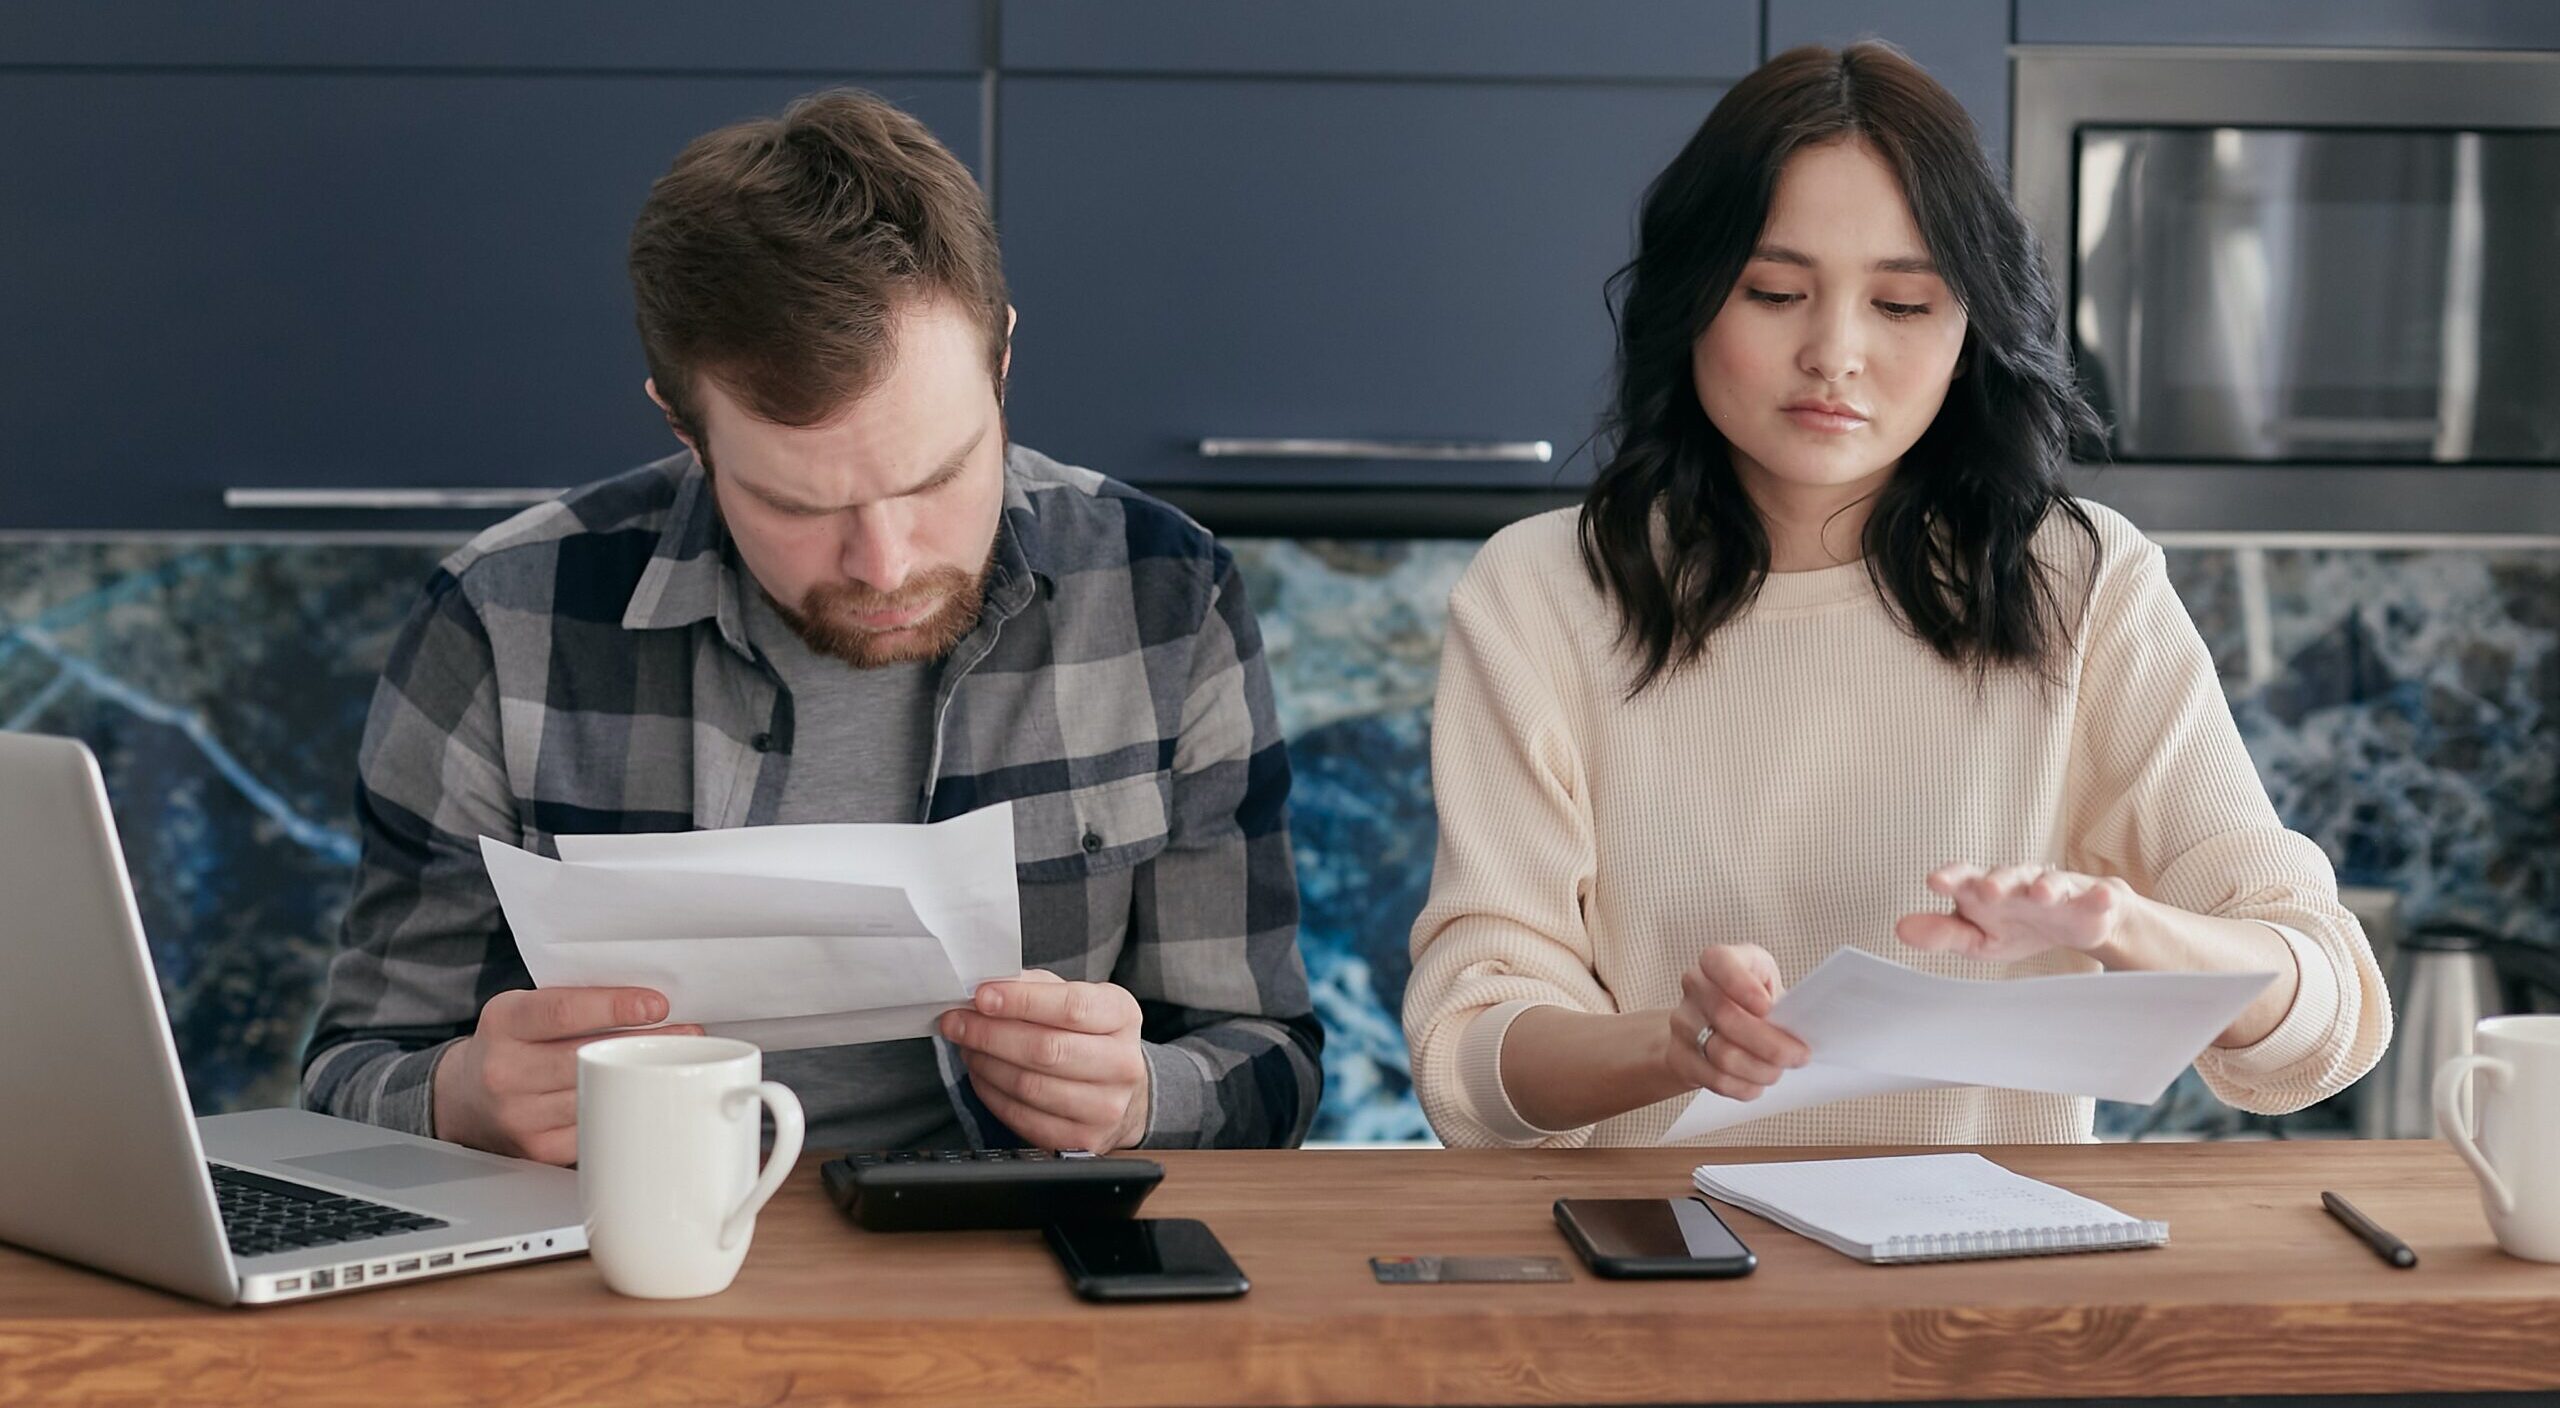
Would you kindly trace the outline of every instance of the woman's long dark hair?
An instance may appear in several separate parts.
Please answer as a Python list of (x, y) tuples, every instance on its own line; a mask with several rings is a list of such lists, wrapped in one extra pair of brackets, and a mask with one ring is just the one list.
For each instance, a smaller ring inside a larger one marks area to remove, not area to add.
[(1630, 696), (1703, 653), (1709, 637), (1752, 604), (1770, 567), (1769, 537), (1695, 391), (1692, 349), (1731, 293), (1762, 233), (1782, 167), (1798, 149), (1840, 139), (1861, 139), (1896, 173), (1930, 255), (1969, 319), (1958, 375), (1937, 415), (1878, 494), (1862, 535), (1869, 575), (1908, 629), (1941, 657), (1985, 675), (1992, 666), (2021, 665), (2052, 679), (2077, 615), (2029, 543), (2050, 512), (2068, 514), (2097, 550), (2097, 531), (2060, 478), (2071, 435), (2096, 427), (2061, 351), (2053, 292), (2036, 243), (1954, 98), (1896, 48), (1870, 41), (1837, 52), (1811, 45), (1777, 55), (1730, 90), (1643, 197), (1636, 257), (1610, 280), (1618, 333), (1615, 403), (1602, 428), (1608, 450), (1580, 513), (1583, 565), (1620, 610), (1622, 638), (1640, 665)]

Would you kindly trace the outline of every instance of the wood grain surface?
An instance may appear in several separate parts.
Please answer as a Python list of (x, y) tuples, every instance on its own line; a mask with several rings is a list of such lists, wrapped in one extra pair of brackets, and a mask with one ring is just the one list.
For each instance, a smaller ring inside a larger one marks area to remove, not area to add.
[[(1731, 1208), (1727, 1219), (1761, 1257), (1757, 1274), (1734, 1281), (1609, 1282), (1575, 1267), (1572, 1284), (1378, 1286), (1367, 1269), (1372, 1254), (1569, 1253), (1548, 1213), (1555, 1197), (1682, 1194), (1697, 1150), (1173, 1152), (1147, 1214), (1206, 1219), (1254, 1282), (1233, 1302), (1095, 1306), (1076, 1301), (1035, 1233), (865, 1234), (845, 1224), (819, 1191), (813, 1155), (763, 1213), (752, 1252), (731, 1290), (699, 1301), (645, 1302), (613, 1296), (583, 1258), (261, 1309), (218, 1310), (0, 1247), (0, 1402), (123, 1403), (673, 1404), (872, 1400), (958, 1405), (1771, 1402), (2560, 1389), (2560, 1268), (2508, 1258), (2495, 1249), (2470, 1179), (2450, 1151), (2432, 1143), (2299, 1143), (1988, 1148), (1999, 1163), (2172, 1226), (2172, 1244), (2156, 1250), (1870, 1268)], [(2392, 1269), (2321, 1211), (2320, 1189), (2337, 1189), (2420, 1252), (2417, 1269)], [(1714, 1153), (1714, 1158), (1807, 1157), (1819, 1150)]]

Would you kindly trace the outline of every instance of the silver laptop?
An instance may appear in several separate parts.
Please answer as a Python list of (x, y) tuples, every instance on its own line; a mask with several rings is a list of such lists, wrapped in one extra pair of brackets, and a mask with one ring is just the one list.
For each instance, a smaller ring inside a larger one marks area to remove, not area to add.
[(78, 740), (0, 732), (0, 1241), (223, 1305), (293, 1300), (585, 1251), (576, 1173), (289, 1108), (194, 1119), (98, 767)]

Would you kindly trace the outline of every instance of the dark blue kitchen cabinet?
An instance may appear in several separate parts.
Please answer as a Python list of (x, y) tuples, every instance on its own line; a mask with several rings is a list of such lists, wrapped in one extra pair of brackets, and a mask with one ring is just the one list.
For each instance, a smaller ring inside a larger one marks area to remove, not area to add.
[(1590, 472), (1581, 448), (1603, 403), (1611, 346), (1601, 284), (1626, 258), (1640, 189), (1761, 50), (1758, 0), (1603, 0), (1568, 7), (1537, 0), (1308, 0), (1280, 6), (1248, 0), (1000, 0), (997, 194), (1021, 325), (1011, 397), (1013, 426), (1024, 439), (1159, 490), (1227, 530), (1374, 534), (1475, 533), (1558, 499)]
[(1001, 0), (997, 10), (999, 212), (1021, 322), (1010, 401), (1013, 429), (1028, 442), (1162, 491), (1226, 530), (1375, 534), (1474, 533), (1558, 499), (1590, 473), (1581, 448), (1603, 403), (1612, 347), (1602, 283), (1628, 256), (1641, 187), (1687, 138), (1725, 87), (1759, 61), (1759, 0), (1603, 0), (1568, 7), (1539, 0), (1307, 0), (1279, 6), (1247, 0)]
[(1009, 73), (1161, 73), (1402, 77), (1651, 79), (1683, 81), (1747, 71), (1758, 46), (1758, 0), (1385, 0), (1000, 0), (998, 31), (999, 66)]
[[(1010, 396), (1014, 431), (1051, 452), (1146, 485), (1534, 488), (1587, 478), (1588, 462), (1561, 463), (1585, 438), (1602, 403), (1612, 346), (1602, 282), (1631, 254), (1633, 219), (1644, 182), (1679, 149), (1721, 92), (1711, 85), (1317, 82), (1159, 78), (1007, 78), (998, 146), (1002, 222), (1020, 322)], [(1210, 458), (1204, 440), (1390, 441), (1388, 451)], [(1426, 441), (1468, 449), (1549, 441), (1556, 460), (1425, 460), (1391, 448)]]
[(437, 0), (430, 4), (388, 5), (329, 0), (79, 0), (0, 5), (0, 65), (449, 68), (561, 71), (861, 71), (874, 74), (967, 73), (983, 65), (983, 25), (977, 4), (927, 0), (763, 0), (743, 10), (678, 0)]
[[(722, 123), (780, 110), (795, 95), (865, 75), (766, 77), (302, 71), (59, 71), (0, 74), (0, 185), (13, 209), (0, 223), (0, 423), (6, 424), (0, 529), (232, 530), (448, 527), (493, 516), (225, 508), (225, 490), (549, 487), (590, 479), (665, 452), (672, 442), (646, 397), (624, 266), (630, 225), (652, 182), (688, 140)], [(867, 79), (926, 120), (966, 160), (980, 151), (980, 86), (974, 79), (889, 76)]]
[(2141, 0), (2017, 0), (2016, 41), (2029, 44), (2199, 44), (2326, 47), (2405, 47), (2509, 49), (2560, 48), (2560, 5), (2546, 0)]
[(2009, 80), (2006, 50), (2010, 29), (2010, 0), (1934, 0), (1922, 5), (1904, 0), (1768, 0), (1766, 50), (1770, 56), (1802, 44), (1814, 43), (1836, 48), (1860, 39), (1879, 38), (1897, 45), (1924, 67), (1964, 105), (1993, 157), (2005, 166), (2009, 121)]
[(0, 426), (0, 530), (451, 530), (494, 514), (229, 509), (225, 490), (517, 489), (574, 483), (664, 452), (664, 426), (645, 398), (624, 268), (629, 228), (651, 182), (693, 136), (847, 82), (884, 91), (922, 117), (973, 167), (984, 165), (982, 7), (883, 0), (774, 0), (752, 20), (680, 0), (523, 4), (516, 0), (452, 0), (422, 9), (294, 0), (215, 5), (105, 0), (0, 7)]

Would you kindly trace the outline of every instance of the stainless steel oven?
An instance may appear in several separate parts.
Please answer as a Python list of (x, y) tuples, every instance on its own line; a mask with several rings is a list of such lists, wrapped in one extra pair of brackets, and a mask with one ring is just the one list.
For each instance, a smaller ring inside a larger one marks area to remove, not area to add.
[(2560, 55), (2432, 51), (2022, 47), (2015, 51), (2013, 182), (2062, 289), (2063, 328), (2085, 390), (2109, 425), (2102, 443), (2081, 447), (2085, 490), (2155, 530), (2560, 533)]

